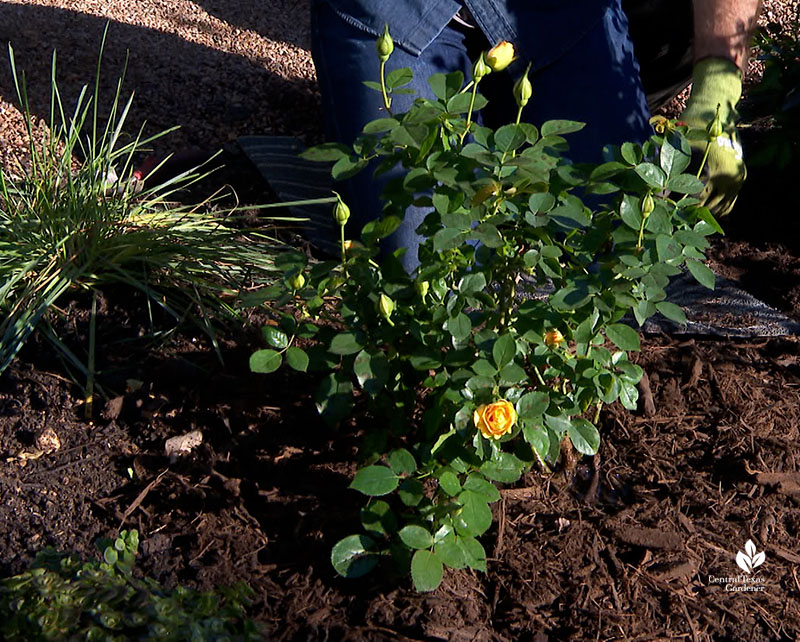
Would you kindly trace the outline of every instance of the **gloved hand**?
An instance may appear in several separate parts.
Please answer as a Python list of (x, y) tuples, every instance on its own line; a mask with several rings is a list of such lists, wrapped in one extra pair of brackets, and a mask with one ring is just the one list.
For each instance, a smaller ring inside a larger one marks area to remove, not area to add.
[[(742, 73), (733, 62), (722, 58), (708, 58), (700, 61), (694, 66), (692, 91), (685, 110), (679, 119), (692, 127), (706, 129), (715, 119), (718, 104), (722, 134), (711, 141), (703, 177), (707, 184), (701, 195), (702, 203), (716, 215), (727, 215), (733, 207), (740, 189), (746, 177), (746, 169), (736, 131), (737, 113), (735, 107), (741, 97), (742, 87)], [(708, 139), (692, 141), (692, 148), (703, 157)]]

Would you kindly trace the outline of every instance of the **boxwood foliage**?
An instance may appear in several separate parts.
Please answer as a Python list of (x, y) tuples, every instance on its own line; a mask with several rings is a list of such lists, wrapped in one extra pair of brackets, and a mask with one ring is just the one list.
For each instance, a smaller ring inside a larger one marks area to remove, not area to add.
[(247, 641), (264, 639), (264, 635), (244, 611), (253, 591), (241, 582), (214, 592), (200, 592), (179, 586), (172, 590), (165, 588), (152, 578), (134, 576), (133, 568), (139, 541), (137, 530), (121, 531), (116, 540), (104, 539), (97, 542), (102, 558), (85, 562), (74, 556), (48, 548), (38, 553), (30, 568), (22, 574), (0, 580), (0, 636), (7, 641), (71, 640), (126, 641), (132, 640), (185, 641)]

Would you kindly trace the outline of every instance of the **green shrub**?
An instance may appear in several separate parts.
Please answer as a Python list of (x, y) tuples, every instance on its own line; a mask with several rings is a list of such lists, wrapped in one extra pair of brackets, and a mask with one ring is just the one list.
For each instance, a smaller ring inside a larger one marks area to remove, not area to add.
[[(536, 126), (522, 122), (520, 116), (533, 91), (524, 77), (516, 83), (517, 120), (495, 130), (477, 125), (471, 117), (488, 102), (478, 91), (481, 78), (492, 68), (492, 56), (477, 60), (469, 83), (461, 72), (433, 75), (429, 81), (435, 100), (418, 97), (406, 113), (392, 113), (390, 94), (411, 81), (410, 69), (396, 69), (373, 85), (383, 93), (386, 116), (367, 124), (351, 149), (333, 142), (308, 150), (306, 157), (333, 163), (333, 178), (345, 179), (375, 161), (377, 175), (400, 165), (405, 175), (385, 185), (383, 216), (363, 227), (360, 245), (345, 241), (348, 207), (340, 201), (333, 211), (341, 230), (342, 261), (310, 265), (301, 252), (280, 257), (285, 292), (275, 300), (276, 323), (263, 329), (269, 347), (252, 354), (251, 370), (270, 373), (284, 361), (296, 369), (317, 368), (326, 371), (316, 397), (318, 410), (333, 425), (350, 416), (356, 391), (366, 405), (362, 462), (350, 486), (368, 497), (360, 518), (364, 532), (346, 537), (333, 547), (332, 566), (345, 577), (357, 577), (373, 569), (382, 557), (391, 557), (410, 572), (417, 590), (433, 590), (440, 584), (444, 567), (486, 570), (486, 553), (479, 539), (492, 526), (491, 504), (501, 497), (496, 485), (514, 482), (534, 464), (547, 471), (565, 446), (591, 456), (601, 444), (596, 421), (602, 406), (619, 400), (626, 408), (636, 409), (641, 368), (627, 358), (641, 347), (638, 332), (622, 320), (628, 313), (640, 323), (655, 313), (685, 323), (683, 310), (666, 300), (665, 285), (685, 266), (703, 285), (714, 287), (714, 275), (702, 262), (709, 235), (721, 231), (711, 212), (690, 195), (701, 191), (700, 171), (687, 173), (692, 157), (687, 135), (710, 141), (714, 130), (691, 130), (660, 118), (649, 141), (610, 149), (601, 165), (574, 165), (566, 157), (568, 135), (584, 125), (558, 119)], [(417, 231), (426, 238), (419, 250), (420, 266), (410, 275), (400, 265), (404, 248), (382, 257), (379, 242), (396, 230), (411, 203), (431, 210)], [(280, 305), (291, 302), (298, 315), (279, 311)], [(317, 344), (303, 350), (299, 340), (313, 339)]]
[(800, 143), (800, 8), (796, 8), (792, 22), (785, 26), (773, 22), (757, 29), (754, 38), (755, 51), (765, 67), (762, 79), (749, 90), (741, 108), (742, 115), (745, 121), (761, 130), (753, 150), (748, 156), (748, 164), (783, 169), (797, 162), (798, 150)]
[(252, 592), (245, 584), (239, 584), (213, 592), (198, 592), (180, 586), (169, 591), (151, 578), (137, 578), (132, 573), (139, 542), (137, 530), (123, 531), (115, 540), (100, 540), (97, 544), (103, 559), (86, 562), (52, 549), (46, 549), (37, 555), (29, 570), (17, 576), (0, 580), (0, 632), (5, 640), (31, 642), (43, 640), (95, 640), (104, 642), (138, 640), (167, 641), (244, 641), (265, 639), (256, 624), (247, 618), (245, 610)]

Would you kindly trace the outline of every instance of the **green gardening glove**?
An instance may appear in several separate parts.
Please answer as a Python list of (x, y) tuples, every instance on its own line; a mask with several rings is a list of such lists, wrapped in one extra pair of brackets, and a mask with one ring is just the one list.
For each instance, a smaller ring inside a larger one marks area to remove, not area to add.
[[(735, 108), (742, 94), (742, 73), (732, 61), (720, 58), (706, 58), (695, 64), (693, 74), (693, 88), (685, 110), (679, 119), (691, 127), (702, 128), (710, 133), (705, 139), (691, 141), (693, 150), (701, 157), (708, 151), (702, 178), (706, 181), (706, 186), (701, 194), (702, 203), (717, 215), (727, 215), (733, 207), (740, 189), (746, 177), (746, 168), (743, 160), (742, 149), (736, 133), (737, 112)], [(715, 122), (718, 113), (719, 121)]]

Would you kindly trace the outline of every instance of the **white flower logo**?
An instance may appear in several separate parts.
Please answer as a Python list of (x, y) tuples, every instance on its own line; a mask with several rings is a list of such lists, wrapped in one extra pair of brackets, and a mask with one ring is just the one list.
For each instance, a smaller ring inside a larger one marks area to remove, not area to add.
[(752, 573), (754, 569), (764, 563), (765, 559), (765, 552), (757, 552), (756, 547), (752, 540), (748, 540), (745, 545), (745, 552), (739, 551), (736, 556), (736, 564), (748, 574)]

